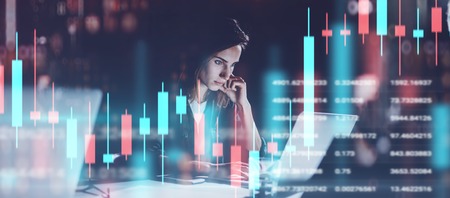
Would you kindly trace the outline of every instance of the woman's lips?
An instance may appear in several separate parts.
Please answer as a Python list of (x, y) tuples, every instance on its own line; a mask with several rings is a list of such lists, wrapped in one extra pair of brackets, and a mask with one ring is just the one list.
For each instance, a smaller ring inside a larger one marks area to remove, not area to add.
[(222, 82), (214, 81), (215, 85), (216, 84), (221, 86), (226, 83), (224, 82)]

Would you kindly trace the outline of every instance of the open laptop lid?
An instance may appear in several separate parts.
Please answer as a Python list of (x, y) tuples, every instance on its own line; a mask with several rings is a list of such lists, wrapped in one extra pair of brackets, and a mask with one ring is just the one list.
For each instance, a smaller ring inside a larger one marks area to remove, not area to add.
[[(73, 197), (84, 160), (85, 140), (85, 135), (92, 131), (100, 104), (102, 95), (100, 90), (54, 88), (54, 101), (52, 103), (52, 89), (38, 91), (36, 97), (36, 111), (40, 111), (40, 119), (36, 121), (36, 127), (30, 118), (30, 112), (34, 111), (34, 90), (30, 88), (23, 88), (22, 126), (17, 128), (17, 141), (18, 145), (16, 149), (16, 127), (12, 127), (12, 116), (11, 89), (5, 89), (5, 113), (0, 115), (0, 165), (0, 197)], [(67, 139), (67, 127), (69, 118), (76, 120), (76, 139)], [(49, 121), (49, 114), (52, 111), (58, 112), (58, 122), (54, 124), (54, 139), (52, 135), (52, 125)], [(68, 143), (71, 144), (72, 152), (77, 157), (68, 158)], [(91, 105), (91, 114), (89, 127), (89, 101)]]
[[(326, 153), (334, 137), (338, 135), (341, 136), (349, 136), (358, 118), (356, 115), (350, 115), (326, 113), (314, 113), (314, 118), (306, 118), (302, 112), (297, 118), (296, 122), (292, 130), (292, 133), (286, 144), (281, 157), (271, 170), (272, 177), (273, 177), (280, 181), (305, 181), (311, 178), (315, 173)], [(314, 123), (314, 133), (313, 137), (306, 141), (304, 139), (310, 137), (304, 134), (305, 124)], [(306, 142), (312, 142), (313, 146), (305, 146)]]

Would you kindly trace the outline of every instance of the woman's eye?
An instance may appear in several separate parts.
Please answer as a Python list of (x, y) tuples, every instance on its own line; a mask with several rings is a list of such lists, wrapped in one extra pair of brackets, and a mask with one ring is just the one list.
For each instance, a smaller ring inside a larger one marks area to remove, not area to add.
[(222, 61), (218, 60), (213, 61), (216, 63), (214, 64), (221, 65), (222, 65)]

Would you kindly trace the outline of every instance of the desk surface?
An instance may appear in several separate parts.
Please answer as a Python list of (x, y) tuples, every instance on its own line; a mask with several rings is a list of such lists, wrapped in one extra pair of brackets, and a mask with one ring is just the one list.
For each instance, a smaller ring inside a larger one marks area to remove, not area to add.
[[(110, 198), (125, 197), (133, 198), (146, 197), (212, 197), (216, 198), (223, 197), (252, 197), (251, 191), (247, 189), (233, 187), (229, 185), (212, 183), (204, 183), (192, 185), (188, 185), (168, 183), (162, 183), (157, 181), (147, 180), (136, 181), (102, 184), (96, 185), (97, 187), (106, 192), (108, 187), (110, 190)], [(76, 193), (75, 198), (95, 197), (95, 196), (83, 193)], [(91, 190), (92, 193), (99, 194), (95, 190)]]

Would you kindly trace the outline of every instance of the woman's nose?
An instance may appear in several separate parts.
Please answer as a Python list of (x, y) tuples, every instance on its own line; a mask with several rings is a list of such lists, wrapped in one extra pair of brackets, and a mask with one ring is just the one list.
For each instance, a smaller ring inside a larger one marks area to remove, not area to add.
[(220, 76), (226, 80), (228, 80), (232, 73), (232, 71), (231, 67), (227, 66), (225, 67), (224, 68), (221, 73)]

